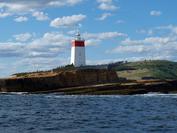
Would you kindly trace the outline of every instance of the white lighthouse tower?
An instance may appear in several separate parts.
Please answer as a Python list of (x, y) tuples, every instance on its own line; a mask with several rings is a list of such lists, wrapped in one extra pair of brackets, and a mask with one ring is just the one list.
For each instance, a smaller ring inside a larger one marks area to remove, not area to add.
[(76, 67), (84, 66), (86, 65), (85, 56), (85, 40), (81, 38), (81, 36), (79, 32), (76, 34), (76, 36), (74, 40), (72, 40), (71, 56), (71, 64), (72, 64)]

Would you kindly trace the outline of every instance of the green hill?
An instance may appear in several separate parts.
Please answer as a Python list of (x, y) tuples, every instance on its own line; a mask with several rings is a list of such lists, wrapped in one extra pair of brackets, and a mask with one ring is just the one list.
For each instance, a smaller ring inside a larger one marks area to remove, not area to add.
[(60, 72), (61, 71), (69, 70), (84, 69), (106, 69), (113, 70), (117, 71), (118, 76), (124, 78), (133, 80), (148, 79), (177, 79), (177, 62), (168, 61), (164, 60), (145, 60), (147, 61), (128, 62), (118, 62), (110, 64), (95, 65), (89, 66), (84, 66), (77, 68), (76, 68), (72, 65), (68, 65), (61, 67), (56, 68), (48, 71), (39, 71), (35, 72), (21, 73), (15, 74), (12, 76), (18, 77), (43, 76), (55, 74)]
[(128, 79), (137, 79), (135, 80), (142, 79), (177, 79), (177, 62), (168, 61), (164, 60), (149, 60), (147, 61), (129, 62), (123, 62), (116, 65), (112, 65), (111, 68), (111, 69), (116, 70), (118, 74), (120, 77), (124, 77)]

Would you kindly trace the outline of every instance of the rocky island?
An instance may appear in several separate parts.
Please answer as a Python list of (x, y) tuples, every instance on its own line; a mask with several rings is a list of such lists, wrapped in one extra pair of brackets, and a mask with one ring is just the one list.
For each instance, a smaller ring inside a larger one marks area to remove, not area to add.
[(161, 93), (177, 93), (177, 63), (168, 61), (143, 61), (139, 62), (120, 62), (109, 64), (100, 65), (92, 66), (88, 66), (76, 68), (71, 65), (47, 71), (33, 72), (25, 73), (21, 73), (15, 74), (8, 78), (4, 79), (0, 79), (0, 92), (6, 93), (7, 92), (15, 92), (38, 93), (56, 93), (64, 95), (125, 95), (142, 94), (154, 92)]

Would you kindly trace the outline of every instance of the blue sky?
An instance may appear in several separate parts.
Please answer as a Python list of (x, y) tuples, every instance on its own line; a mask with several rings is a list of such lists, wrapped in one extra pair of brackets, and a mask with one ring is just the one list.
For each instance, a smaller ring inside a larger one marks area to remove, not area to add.
[(62, 65), (69, 64), (70, 60), (70, 42), (74, 36), (76, 29), (79, 28), (86, 42), (86, 50), (87, 64), (97, 64), (106, 63), (124, 60), (134, 61), (148, 59), (161, 59), (177, 61), (177, 18), (176, 14), (177, 10), (176, 6), (177, 2), (176, 0), (109, 0), (29, 0), (0, 0), (0, 71), (0, 77), (8, 76), (14, 73), (21, 72), (51, 69)]

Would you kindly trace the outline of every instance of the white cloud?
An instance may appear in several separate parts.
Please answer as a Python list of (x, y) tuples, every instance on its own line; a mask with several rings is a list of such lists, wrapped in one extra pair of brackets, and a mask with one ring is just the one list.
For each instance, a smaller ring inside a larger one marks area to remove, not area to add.
[(30, 33), (24, 33), (22, 34), (15, 35), (13, 36), (16, 40), (17, 41), (24, 42), (29, 40), (32, 36)]
[(176, 44), (177, 46), (177, 42), (174, 42), (174, 44), (163, 45), (159, 44), (153, 44), (145, 45), (147, 44), (137, 45), (121, 45), (117, 47), (110, 51), (107, 51), (107, 53), (122, 54), (127, 55), (129, 56), (125, 56), (131, 59), (131, 57), (137, 57), (137, 59), (165, 59), (176, 60), (176, 55), (177, 49)]
[(101, 15), (102, 16), (97, 19), (100, 20), (102, 20), (100, 21), (104, 20), (109, 17), (113, 15), (110, 13), (105, 13)]
[[(29, 58), (54, 58), (63, 53), (70, 52), (70, 45), (72, 38), (73, 37), (57, 32), (46, 32), (42, 37), (36, 38), (36, 35), (35, 38), (32, 34), (28, 33), (25, 33), (12, 36), (17, 40), (14, 42), (1, 42), (0, 45), (0, 55), (3, 57), (16, 57), (18, 56), (24, 59)], [(89, 33), (85, 34), (86, 40), (86, 45), (96, 45), (107, 39), (115, 38), (120, 36), (124, 36), (124, 34), (123, 33), (113, 32), (104, 32), (102, 33)]]
[(28, 12), (34, 10), (34, 8), (37, 8), (38, 4), (37, 6), (37, 2), (35, 5), (34, 1), (28, 2), (30, 1), (25, 1), (27, 2), (23, 1), (17, 0), (13, 2), (11, 1), (12, 2), (8, 1), (0, 2), (0, 7), (1, 9), (5, 9), (4, 11), (12, 13), (21, 13)]
[(116, 6), (104, 3), (101, 3), (98, 8), (102, 10), (109, 10), (107, 11), (112, 10), (116, 10), (118, 8)]
[(93, 46), (98, 45), (104, 41), (105, 40), (111, 39), (119, 37), (126, 37), (127, 35), (123, 33), (115, 32), (104, 32), (100, 33), (84, 33), (83, 36), (85, 40), (86, 38), (86, 46)]
[(140, 34), (142, 34), (153, 35), (154, 33), (153, 29), (145, 30), (146, 29), (142, 29), (135, 31)]
[(97, 39), (87, 39), (85, 43), (86, 46), (95, 46), (99, 44), (100, 44), (101, 40)]
[(12, 75), (12, 73), (23, 72), (37, 71), (38, 69), (38, 71), (45, 70), (50, 70), (57, 67), (67, 65), (65, 64), (69, 64), (69, 58), (65, 58), (62, 56), (63, 57), (58, 58), (60, 57), (48, 58), (39, 58), (41, 57), (35, 58), (25, 58), (16, 62), (14, 62), (16, 63), (12, 65), (15, 67), (16, 67), (15, 72), (11, 72)]
[(99, 4), (98, 8), (102, 10), (110, 11), (114, 11), (114, 10), (118, 9), (118, 7), (114, 5), (113, 0), (97, 0), (97, 1)]
[(0, 56), (3, 57), (18, 57), (22, 56), (23, 51), (23, 47), (24, 48), (22, 43), (14, 42), (0, 42), (0, 47), (1, 45), (0, 50)]
[[(92, 33), (86, 33), (88, 32), (82, 34), (83, 39), (85, 39), (86, 46), (95, 46), (100, 44), (104, 41), (106, 40), (113, 39), (121, 37), (126, 37), (127, 35), (123, 33), (119, 32), (108, 32)], [(69, 35), (73, 35), (77, 32), (75, 31), (71, 30), (73, 31), (69, 31), (68, 33)]]
[(33, 57), (37, 58), (42, 57), (47, 58), (51, 58), (55, 57), (61, 53), (63, 53), (67, 51), (66, 48), (69, 46), (71, 38), (63, 34), (56, 32), (47, 32), (49, 33), (45, 33), (41, 38), (34, 39), (33, 41), (29, 42), (27, 46), (26, 45), (26, 50), (30, 52), (26, 53), (26, 57), (32, 58)]
[(112, 3), (112, 0), (97, 0), (97, 2), (102, 3)]
[(41, 12), (37, 11), (33, 13), (32, 16), (36, 18), (36, 20), (43, 21), (50, 19), (49, 18), (47, 14), (43, 12)]
[(171, 24), (172, 25), (162, 26), (156, 27), (155, 30), (170, 30), (170, 32), (174, 33), (172, 34), (177, 34), (177, 26), (175, 26)]
[(25, 12), (29, 12), (50, 7), (54, 7), (55, 5), (55, 7), (68, 6), (72, 6), (77, 4), (83, 1), (84, 0), (28, 0), (30, 1), (24, 0), (18, 0), (10, 1), (12, 0), (8, 0), (4, 1), (0, 1), (0, 8), (5, 9), (6, 12), (17, 13), (23, 14)]
[(152, 10), (150, 13), (151, 16), (161, 16), (162, 14), (162, 12), (160, 11)]
[(152, 43), (157, 44), (167, 44), (172, 41), (175, 41), (171, 39), (173, 38), (167, 37), (147, 37), (149, 38), (145, 38), (143, 42), (146, 43), (150, 43), (154, 44)]
[(176, 35), (177, 33), (177, 26), (170, 24), (171, 25), (162, 26), (158, 26), (153, 28), (147, 29), (141, 29), (136, 31), (137, 33), (144, 34), (150, 36), (155, 35), (166, 36), (166, 34), (170, 34), (174, 36), (172, 37), (176, 37), (173, 35)]
[(57, 28), (61, 27), (65, 27), (72, 26), (77, 24), (86, 18), (86, 15), (80, 14), (78, 15), (66, 16), (59, 18), (57, 18), (51, 21), (50, 26), (53, 27)]
[[(48, 18), (47, 14), (39, 11), (43, 10), (47, 8), (51, 8), (54, 7), (59, 8), (63, 6), (73, 6), (77, 4), (82, 2), (84, 0), (0, 0), (0, 10), (1, 10), (0, 14), (0, 18), (4, 18), (5, 17), (14, 15), (23, 16), (31, 14), (38, 20), (43, 21), (43, 20), (47, 20)], [(21, 20), (17, 21), (18, 22), (22, 22), (22, 17)]]
[(144, 40), (132, 40), (128, 38), (123, 41), (122, 42), (123, 45), (135, 45), (150, 44), (168, 44), (170, 41), (174, 41), (174, 39), (172, 40), (172, 38), (168, 37), (146, 37), (148, 38), (144, 38)]
[(104, 32), (100, 33), (84, 33), (83, 35), (85, 39), (95, 39), (104, 40), (113, 38), (118, 37), (123, 37), (128, 36), (126, 34), (118, 32)]
[(72, 6), (77, 4), (83, 1), (84, 0), (59, 0), (61, 1), (55, 0), (51, 0), (48, 4), (48, 5), (53, 6), (59, 6), (57, 7), (69, 5)]
[[(40, 45), (49, 45), (53, 46), (51, 45), (63, 46), (67, 44), (68, 44), (68, 43), (70, 39), (70, 37), (68, 37), (65, 35), (61, 33), (55, 32), (48, 32), (44, 34), (43, 37), (42, 37), (38, 39), (32, 40), (34, 41), (30, 44), (36, 45), (37, 43), (38, 47)], [(43, 43), (38, 43), (41, 42)]]
[(10, 16), (12, 14), (4, 12), (0, 12), (0, 18), (4, 18)]
[(15, 18), (14, 21), (19, 22), (24, 22), (28, 21), (28, 18), (24, 16), (22, 16)]
[[(160, 36), (156, 36), (146, 37), (143, 39), (137, 40), (133, 40), (129, 38), (126, 39), (122, 41), (121, 42), (118, 46), (111, 50), (106, 51), (107, 53), (111, 54), (122, 54), (126, 55), (130, 57), (135, 57), (145, 59), (165, 59), (176, 60), (177, 52), (177, 36), (176, 38), (177, 33), (174, 31), (175, 27), (175, 26), (165, 26), (161, 27), (157, 27), (153, 29), (155, 30), (170, 29), (170, 31), (169, 33), (163, 32), (164, 34)], [(158, 32), (156, 31), (155, 31), (153, 32)]]
[(130, 46), (135, 45), (142, 45), (143, 41), (142, 43), (142, 40), (132, 40), (129, 38), (127, 38), (120, 43), (123, 45), (132, 45)]
[[(55, 57), (60, 53), (64, 52), (63, 48), (64, 49), (67, 48), (69, 46), (71, 38), (66, 36), (66, 35), (56, 32), (47, 32), (49, 33), (45, 33), (42, 37), (38, 38), (31, 38), (34, 36), (29, 33), (26, 33), (12, 36), (17, 40), (14, 42), (0, 42), (0, 55), (8, 57), (14, 56), (15, 57), (20, 55), (21, 58), (32, 58), (30, 57), (37, 58), (46, 58)], [(67, 51), (66, 49), (65, 51)]]

